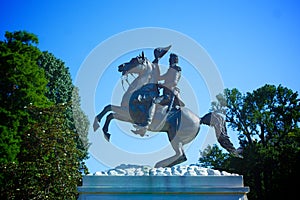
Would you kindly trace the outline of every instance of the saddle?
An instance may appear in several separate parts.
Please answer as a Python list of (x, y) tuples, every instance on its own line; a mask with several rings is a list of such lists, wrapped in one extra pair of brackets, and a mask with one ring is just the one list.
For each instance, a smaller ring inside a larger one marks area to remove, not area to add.
[[(134, 92), (130, 98), (129, 103), (129, 112), (132, 119), (135, 124), (139, 126), (143, 126), (147, 125), (149, 118), (154, 118), (153, 114), (149, 113), (150, 108), (155, 104), (159, 104), (163, 106), (168, 106), (167, 108), (166, 115), (160, 124), (163, 124), (163, 121), (176, 121), (176, 125), (180, 120), (180, 115), (174, 113), (180, 112), (180, 107), (184, 104), (171, 90), (159, 84), (150, 83), (152, 84), (147, 84), (142, 87)], [(158, 90), (162, 88), (164, 89), (164, 94), (160, 96)]]

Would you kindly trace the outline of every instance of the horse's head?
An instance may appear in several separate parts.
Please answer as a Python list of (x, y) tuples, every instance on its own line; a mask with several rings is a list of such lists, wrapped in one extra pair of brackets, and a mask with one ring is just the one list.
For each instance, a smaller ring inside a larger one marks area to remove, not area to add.
[(122, 64), (118, 67), (118, 71), (122, 73), (122, 75), (126, 75), (130, 73), (134, 73), (139, 74), (144, 73), (142, 72), (146, 69), (148, 60), (144, 55), (144, 52), (142, 52), (142, 54), (136, 57), (131, 59), (129, 62)]

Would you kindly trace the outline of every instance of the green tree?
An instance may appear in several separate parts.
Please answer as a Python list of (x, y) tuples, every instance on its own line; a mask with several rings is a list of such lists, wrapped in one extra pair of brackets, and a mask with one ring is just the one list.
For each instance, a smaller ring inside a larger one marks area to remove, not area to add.
[(0, 42), (0, 58), (1, 76), (0, 85), (1, 99), (0, 114), (1, 118), (0, 127), (1, 134), (0, 139), (0, 199), (76, 199), (77, 187), (81, 182), (82, 172), (88, 172), (83, 160), (87, 158), (88, 141), (87, 137), (88, 121), (86, 116), (80, 108), (80, 98), (78, 94), (78, 89), (73, 86), (70, 74), (62, 61), (57, 59), (51, 54), (47, 52), (42, 52), (36, 47), (38, 40), (35, 35), (22, 31), (12, 33), (7, 32), (5, 41)]
[(80, 168), (84, 170), (87, 174), (87, 168), (84, 163), (84, 160), (88, 158), (88, 149), (89, 145), (88, 138), (88, 132), (89, 122), (87, 117), (84, 113), (81, 108), (79, 93), (78, 88), (73, 85), (71, 75), (68, 68), (63, 61), (57, 58), (51, 53), (44, 51), (38, 60), (38, 65), (45, 70), (46, 77), (49, 81), (47, 85), (48, 89), (46, 95), (48, 99), (56, 104), (66, 104), (65, 113), (68, 127), (76, 133), (75, 142), (76, 140), (77, 148), (82, 152), (81, 154), (82, 156), (78, 158), (82, 166)]
[(243, 159), (228, 157), (229, 165), (224, 167), (236, 173), (244, 175), (245, 183), (250, 186), (251, 190), (250, 195), (250, 199), (270, 199), (282, 194), (295, 194), (294, 185), (291, 181), (293, 178), (299, 176), (300, 140), (300, 132), (299, 128), (300, 116), (300, 101), (298, 97), (298, 93), (280, 85), (277, 87), (273, 85), (266, 85), (258, 89), (243, 95), (236, 89), (231, 90), (227, 89), (224, 91), (224, 95), (218, 95), (217, 102), (212, 103), (212, 109), (219, 112), (226, 113), (226, 120), (231, 128), (238, 133), (239, 140), (243, 150)]
[(223, 153), (222, 149), (220, 149), (217, 145), (213, 145), (213, 146), (208, 145), (203, 151), (200, 151), (200, 156), (199, 160), (200, 166), (204, 167), (213, 168), (218, 170), (222, 170), (227, 169), (228, 165), (228, 159), (230, 155), (227, 153)]
[(69, 70), (69, 68), (65, 66), (65, 63), (61, 60), (56, 58), (53, 54), (46, 51), (40, 55), (40, 56), (37, 61), (37, 63), (40, 67), (44, 69), (46, 77), (48, 81), (47, 85), (48, 91), (47, 89), (46, 95), (48, 99), (56, 104), (62, 103), (66, 103), (71, 101), (72, 93), (74, 87)]
[(80, 166), (79, 158), (82, 156), (80, 150), (76, 148), (77, 145), (74, 139), (76, 133), (68, 128), (65, 112), (66, 105), (54, 105), (47, 108), (39, 108), (32, 106), (26, 108), (27, 111), (35, 121), (25, 133), (22, 137), (21, 151), (18, 155), (18, 164), (14, 163), (7, 164), (3, 171), (7, 176), (2, 183), (5, 187), (1, 189), (1, 195), (2, 199), (77, 199), (77, 186), (81, 180), (81, 173), (77, 172)]
[(39, 57), (41, 53), (37, 47), (38, 41), (37, 37), (35, 35), (25, 32), (19, 31), (13, 33), (7, 32), (5, 33), (6, 41), (0, 41), (0, 77), (1, 75), (0, 84), (0, 132), (0, 163), (17, 162), (16, 157), (20, 150), (21, 137), (25, 130), (26, 131), (28, 122), (30, 121), (30, 117), (26, 111), (24, 111), (24, 107), (31, 104), (40, 107), (47, 105), (47, 99), (45, 96), (47, 80), (46, 79), (43, 71), (36, 63), (37, 58)]
[(71, 125), (72, 130), (75, 130), (76, 134), (76, 138), (75, 138), (77, 146), (77, 149), (81, 151), (82, 153), (80, 159), (80, 168), (86, 175), (88, 172), (88, 170), (85, 164), (84, 160), (88, 158), (88, 149), (90, 145), (88, 138), (89, 123), (88, 118), (82, 110), (80, 106), (80, 102), (79, 91), (77, 87), (74, 87), (72, 94), (72, 98), (71, 100), (72, 104), (71, 109), (72, 107), (72, 127)]

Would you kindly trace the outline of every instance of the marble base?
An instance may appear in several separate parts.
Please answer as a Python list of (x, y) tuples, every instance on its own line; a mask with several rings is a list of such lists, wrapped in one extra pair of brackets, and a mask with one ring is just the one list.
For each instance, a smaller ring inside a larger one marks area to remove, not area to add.
[(246, 195), (249, 191), (249, 187), (245, 187), (243, 183), (243, 177), (239, 175), (229, 176), (224, 175), (222, 176), (171, 176), (105, 176), (89, 175), (83, 177), (83, 185), (78, 188), (79, 194), (79, 200), (116, 199), (168, 199), (197, 199), (216, 200), (220, 199), (225, 200), (229, 199), (244, 200), (248, 199)]

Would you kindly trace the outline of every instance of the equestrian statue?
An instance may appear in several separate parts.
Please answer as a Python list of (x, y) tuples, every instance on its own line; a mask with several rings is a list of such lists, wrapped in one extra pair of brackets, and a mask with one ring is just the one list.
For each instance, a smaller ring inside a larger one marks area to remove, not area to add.
[(139, 56), (133, 58), (128, 62), (122, 64), (118, 67), (118, 71), (122, 73), (122, 76), (126, 81), (129, 74), (133, 74), (137, 75), (123, 95), (120, 106), (112, 105), (107, 105), (95, 118), (93, 126), (95, 132), (100, 127), (99, 123), (108, 112), (102, 131), (106, 140), (110, 140), (111, 134), (108, 132), (110, 121), (114, 119), (132, 123), (135, 129), (132, 132), (144, 138), (146, 131), (159, 132), (166, 132), (171, 145), (175, 152), (175, 155), (158, 162), (154, 167), (170, 167), (183, 162), (187, 160), (183, 148), (183, 146), (193, 141), (200, 131), (200, 125), (202, 124), (214, 127), (215, 133), (219, 144), (230, 153), (236, 156), (240, 156), (229, 139), (227, 133), (225, 121), (222, 116), (216, 112), (211, 112), (201, 117), (199, 117), (189, 109), (185, 105), (180, 96), (180, 91), (177, 85), (180, 79), (182, 70), (178, 63), (178, 55), (170, 53), (169, 64), (169, 68), (165, 74), (160, 75), (159, 60), (168, 52), (172, 45), (162, 48), (155, 48), (154, 53), (155, 59), (151, 62), (145, 56), (143, 51)]

